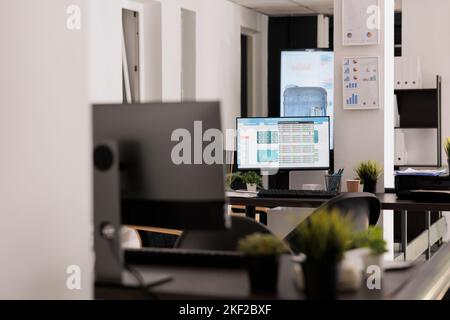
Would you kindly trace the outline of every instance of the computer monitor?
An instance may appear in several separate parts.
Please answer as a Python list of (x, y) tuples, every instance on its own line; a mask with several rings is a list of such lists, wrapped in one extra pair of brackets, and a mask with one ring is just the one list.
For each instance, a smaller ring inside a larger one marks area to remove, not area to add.
[(316, 170), (329, 169), (330, 165), (330, 118), (326, 116), (322, 117), (294, 117), (272, 118), (237, 118), (237, 162), (239, 170), (271, 170), (275, 169), (286, 170)]
[[(122, 224), (177, 229), (224, 229), (226, 225), (224, 181), (224, 165), (220, 163), (206, 164), (203, 160), (203, 149), (212, 142), (204, 141), (203, 134), (210, 129), (221, 129), (220, 104), (214, 103), (156, 103), (132, 105), (97, 105), (93, 107), (94, 158), (95, 162), (94, 179), (95, 190), (94, 197), (96, 211), (108, 211), (108, 206), (118, 202), (120, 206)], [(111, 199), (107, 192), (118, 179), (117, 191)], [(108, 181), (105, 174), (117, 169), (117, 179), (113, 175)], [(106, 208), (96, 204), (106, 201)], [(180, 164), (180, 157), (186, 160)], [(108, 157), (115, 159), (111, 162)]]

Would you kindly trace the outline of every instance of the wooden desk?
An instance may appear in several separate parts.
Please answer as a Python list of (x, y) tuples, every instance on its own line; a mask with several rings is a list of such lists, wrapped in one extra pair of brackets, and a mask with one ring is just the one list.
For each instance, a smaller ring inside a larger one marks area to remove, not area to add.
[[(268, 299), (293, 300), (304, 299), (303, 292), (297, 289), (293, 279), (294, 275), (293, 264), (289, 256), (283, 256), (279, 277), (278, 292), (270, 294), (256, 294), (251, 292), (246, 271), (239, 269), (222, 269), (175, 266), (162, 266), (134, 267), (140, 269), (144, 268), (148, 271), (169, 274), (173, 277), (172, 281), (153, 288), (151, 292), (159, 299), (231, 299), (236, 300), (259, 299)], [(356, 292), (339, 293), (338, 299), (441, 299), (450, 286), (450, 244), (445, 244), (437, 254), (428, 262), (423, 261), (415, 263), (413, 268), (401, 271), (385, 272), (382, 279), (382, 290), (368, 290), (363, 282), (360, 290)], [(117, 288), (105, 286), (95, 286), (95, 299), (138, 299), (147, 298), (141, 291), (134, 289)]]
[[(382, 193), (376, 195), (380, 201), (382, 210), (393, 210), (401, 212), (401, 231), (403, 260), (415, 260), (425, 252), (428, 260), (431, 255), (431, 247), (436, 243), (441, 243), (443, 234), (446, 229), (446, 222), (444, 217), (440, 214), (439, 220), (431, 225), (431, 211), (450, 211), (450, 203), (418, 202), (410, 200), (399, 200), (394, 193)], [(267, 208), (282, 207), (318, 208), (330, 199), (320, 198), (261, 198), (255, 197), (251, 198), (243, 197), (228, 197), (227, 202), (231, 205), (242, 205), (246, 207), (246, 217), (255, 218), (255, 207), (269, 207)], [(408, 210), (422, 211), (426, 212), (424, 219), (426, 220), (426, 230), (415, 239), (408, 239), (407, 234), (407, 220)], [(267, 221), (267, 217), (263, 217), (261, 221)]]

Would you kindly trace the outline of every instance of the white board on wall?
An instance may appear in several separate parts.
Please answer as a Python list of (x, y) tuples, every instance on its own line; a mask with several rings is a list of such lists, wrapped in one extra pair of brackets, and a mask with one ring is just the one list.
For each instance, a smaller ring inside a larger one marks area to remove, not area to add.
[(380, 106), (380, 86), (379, 81), (380, 77), (379, 66), (379, 57), (345, 57), (343, 60), (343, 67), (342, 71), (343, 75), (343, 103), (344, 109), (351, 110), (359, 110), (378, 109)]
[(343, 46), (379, 45), (380, 41), (380, 7), (379, 0), (343, 0), (342, 13), (343, 20), (342, 21), (343, 26), (342, 39)]

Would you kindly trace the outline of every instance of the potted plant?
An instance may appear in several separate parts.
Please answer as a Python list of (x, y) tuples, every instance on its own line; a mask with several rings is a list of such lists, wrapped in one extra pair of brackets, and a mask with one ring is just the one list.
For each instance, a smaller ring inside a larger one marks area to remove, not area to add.
[(382, 173), (382, 169), (380, 165), (374, 161), (370, 161), (360, 163), (355, 170), (362, 184), (364, 185), (363, 190), (364, 192), (368, 192), (375, 193), (378, 179)]
[(383, 234), (383, 230), (379, 227), (369, 227), (369, 229), (355, 233), (353, 243), (355, 248), (368, 248), (367, 253), (363, 255), (363, 259), (366, 270), (368, 266), (374, 265), (379, 266), (381, 269), (383, 266), (383, 255), (387, 250), (387, 245), (384, 239)]
[(260, 175), (253, 171), (250, 171), (246, 172), (240, 172), (235, 174), (235, 179), (240, 179), (244, 184), (245, 182), (248, 191), (256, 192), (258, 187), (262, 189), (262, 179)]
[(240, 240), (237, 249), (245, 254), (245, 262), (249, 277), (252, 290), (257, 291), (275, 291), (277, 287), (279, 267), (279, 258), (281, 254), (287, 252), (287, 248), (281, 240), (272, 235), (268, 234), (255, 233)]
[(446, 153), (447, 157), (448, 166), (449, 170), (449, 175), (450, 173), (450, 137), (449, 137), (444, 144), (444, 149)]
[(238, 173), (230, 173), (226, 175), (225, 183), (225, 187), (227, 191), (231, 191), (233, 190), (243, 182), (241, 181), (240, 180), (240, 174)]
[(338, 266), (344, 255), (345, 250), (352, 244), (352, 224), (348, 217), (344, 216), (338, 211), (332, 211), (324, 210), (313, 214), (307, 221), (299, 225), (296, 231), (296, 246), (305, 257), (300, 263), (303, 270), (305, 294), (307, 299), (335, 299), (337, 290), (337, 278)]

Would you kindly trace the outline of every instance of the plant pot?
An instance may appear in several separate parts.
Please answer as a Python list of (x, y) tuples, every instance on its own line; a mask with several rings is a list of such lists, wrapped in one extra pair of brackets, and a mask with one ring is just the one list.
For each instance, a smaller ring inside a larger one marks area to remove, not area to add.
[(364, 255), (363, 256), (363, 260), (365, 271), (367, 271), (368, 267), (372, 266), (376, 266), (380, 268), (380, 270), (383, 270), (384, 255), (382, 254), (374, 254), (369, 251)]
[(363, 192), (374, 193), (376, 193), (377, 181), (364, 181), (364, 183)]
[(256, 192), (257, 190), (257, 184), (251, 184), (247, 183), (247, 185), (246, 183), (247, 191)]
[(304, 288), (306, 299), (311, 300), (335, 300), (337, 295), (337, 263), (335, 262), (311, 263), (306, 260), (302, 265), (304, 280)]
[(347, 192), (353, 193), (358, 192), (360, 192), (360, 188), (361, 184), (360, 185), (360, 180), (348, 180), (346, 181), (347, 187)]
[(248, 272), (251, 287), (253, 292), (274, 292), (277, 290), (279, 267), (279, 255), (257, 256), (251, 256), (249, 255), (245, 257), (245, 265)]

